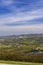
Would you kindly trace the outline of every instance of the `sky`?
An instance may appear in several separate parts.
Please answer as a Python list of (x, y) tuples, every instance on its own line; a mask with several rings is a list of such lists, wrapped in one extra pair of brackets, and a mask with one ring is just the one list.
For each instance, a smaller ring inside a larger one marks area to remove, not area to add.
[(43, 35), (43, 0), (0, 0), (0, 36), (6, 35), (10, 35), (21, 34), (41, 34), (42, 33)]

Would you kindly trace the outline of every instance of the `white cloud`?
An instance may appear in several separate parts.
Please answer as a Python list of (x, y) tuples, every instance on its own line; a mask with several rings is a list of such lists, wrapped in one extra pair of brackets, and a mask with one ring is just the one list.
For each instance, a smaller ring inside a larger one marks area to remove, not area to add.
[(13, 2), (13, 0), (1, 0), (0, 6), (8, 6), (12, 4)]
[(7, 24), (12, 23), (16, 23), (23, 22), (24, 20), (25, 24), (27, 20), (28, 21), (38, 19), (43, 18), (43, 9), (38, 9), (40, 10), (37, 10), (29, 12), (30, 11), (26, 12), (19, 12), (15, 14), (9, 14), (0, 16), (0, 24), (4, 24), (9, 23)]
[[(43, 24), (35, 24), (35, 25), (29, 25), (29, 26), (24, 25), (24, 26), (10, 26), (10, 27), (9, 26), (4, 26), (2, 27), (0, 26), (0, 31), (6, 32), (7, 33), (7, 32), (14, 32), (15, 34), (17, 33), (29, 33), (30, 34), (30, 33), (42, 33), (43, 32)], [(15, 33), (15, 32), (17, 32)]]
[[(37, 2), (37, 4), (30, 3), (29, 5), (24, 6), (20, 8), (16, 7), (16, 5), (15, 6), (11, 5), (13, 4), (13, 0), (1, 0), (2, 2), (0, 4), (1, 7), (8, 6), (8, 8), (6, 8), (12, 12), (10, 13), (7, 14), (7, 13), (4, 15), (0, 15), (0, 31), (7, 32), (2, 34), (9, 34), (16, 33), (14, 34), (19, 33), (43, 33), (43, 24), (36, 24), (32, 25), (34, 24), (30, 25), (25, 25), (23, 26), (24, 25), (18, 26), (7, 26), (4, 24), (17, 23), (21, 23), (26, 24), (28, 20), (29, 21), (31, 20), (32, 23), (32, 20), (43, 18), (43, 8), (41, 6), (43, 6), (43, 0)], [(23, 2), (18, 2), (20, 1), (16, 2), (16, 0), (14, 2), (14, 4), (18, 4), (22, 3), (27, 4), (25, 1), (25, 3)], [(31, 10), (32, 9), (34, 10), (29, 11), (29, 6)], [(40, 10), (39, 8), (37, 10), (37, 6), (38, 7), (40, 6)], [(27, 11), (24, 10), (28, 9), (27, 10)], [(24, 11), (24, 12), (23, 13), (23, 11)], [(35, 22), (35, 21), (34, 20), (34, 22)], [(29, 22), (29, 23), (30, 23), (31, 22)]]

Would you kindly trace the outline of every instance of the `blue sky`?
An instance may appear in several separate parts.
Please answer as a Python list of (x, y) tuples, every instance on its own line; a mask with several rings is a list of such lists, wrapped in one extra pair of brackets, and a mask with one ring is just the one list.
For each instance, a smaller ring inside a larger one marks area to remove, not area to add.
[(37, 33), (38, 34), (43, 33), (43, 0), (0, 0), (0, 35), (4, 35), (17, 34), (32, 34)]

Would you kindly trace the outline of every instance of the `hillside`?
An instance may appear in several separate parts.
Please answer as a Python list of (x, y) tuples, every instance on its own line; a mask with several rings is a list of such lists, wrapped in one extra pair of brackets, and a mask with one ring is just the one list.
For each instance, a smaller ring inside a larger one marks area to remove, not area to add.
[[(26, 35), (18, 35), (4, 36), (0, 37), (0, 60), (7, 60), (20, 61), (25, 61), (28, 62), (26, 61), (33, 62), (43, 62), (43, 34), (29, 34), (31, 35), (28, 34)], [(37, 58), (38, 58), (38, 59), (37, 60)], [(42, 59), (42, 60), (41, 61), (41, 59)]]

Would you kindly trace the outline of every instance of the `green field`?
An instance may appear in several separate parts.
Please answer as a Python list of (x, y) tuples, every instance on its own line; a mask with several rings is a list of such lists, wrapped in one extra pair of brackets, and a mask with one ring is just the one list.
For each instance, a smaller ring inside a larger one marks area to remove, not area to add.
[(17, 65), (43, 65), (43, 63), (35, 63), (25, 62), (13, 61), (6, 61), (0, 60), (0, 63), (5, 64)]

